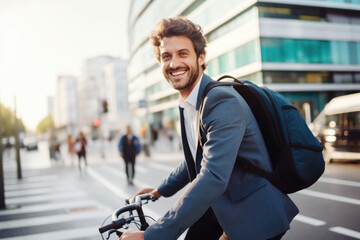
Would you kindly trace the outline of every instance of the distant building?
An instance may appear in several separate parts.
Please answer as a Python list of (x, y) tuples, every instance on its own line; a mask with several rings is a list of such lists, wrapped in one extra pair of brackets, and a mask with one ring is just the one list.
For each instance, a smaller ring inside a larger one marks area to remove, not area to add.
[(128, 97), (127, 67), (127, 61), (119, 59), (115, 59), (111, 62), (104, 66), (103, 70), (105, 82), (105, 91), (106, 99), (108, 106), (108, 112), (102, 116), (102, 120), (107, 123), (104, 124), (103, 133), (106, 138), (118, 136), (122, 132), (124, 133), (126, 125), (131, 123), (129, 108)]
[(47, 99), (47, 114), (49, 115), (53, 115), (54, 111), (54, 97), (52, 96), (48, 96)]
[[(79, 126), (86, 134), (91, 134), (94, 139), (100, 137), (107, 138), (116, 135), (116, 134), (122, 126), (123, 121), (129, 121), (129, 116), (127, 96), (127, 87), (126, 62), (118, 58), (110, 56), (99, 56), (85, 60), (82, 73), (78, 83), (78, 106)], [(108, 107), (108, 112), (104, 114), (104, 103), (105, 101)], [(100, 125), (96, 128), (93, 124), (96, 120), (100, 121)]]
[(77, 78), (73, 76), (58, 76), (56, 88), (55, 104), (53, 117), (54, 119), (54, 123), (58, 133), (62, 133), (62, 139), (65, 139), (65, 135), (74, 133), (77, 129)]
[[(202, 26), (208, 41), (207, 54), (207, 73), (215, 79), (222, 75), (229, 74), (237, 78), (250, 80), (258, 84), (262, 84), (281, 93), (294, 103), (309, 122), (323, 109), (326, 103), (333, 97), (360, 91), (360, 0), (308, 0), (304, 1), (294, 0), (215, 0), (209, 1), (201, 0), (175, 1), (161, 0), (146, 1), (134, 0), (131, 5), (129, 19), (129, 31), (130, 57), (128, 66), (130, 110), (139, 121), (144, 121), (146, 113), (150, 121), (161, 125), (164, 119), (171, 121), (178, 121), (177, 94), (165, 81), (154, 57), (151, 45), (148, 38), (150, 32), (161, 18), (176, 16), (186, 16), (194, 22)], [(139, 102), (146, 102), (146, 112)]]

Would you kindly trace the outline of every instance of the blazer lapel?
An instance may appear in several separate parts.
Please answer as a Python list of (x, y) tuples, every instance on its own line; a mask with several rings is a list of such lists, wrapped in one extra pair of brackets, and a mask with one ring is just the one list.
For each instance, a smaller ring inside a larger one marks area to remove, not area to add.
[(188, 174), (190, 178), (191, 182), (192, 181), (196, 178), (196, 174), (195, 163), (193, 158), (188, 144), (187, 137), (185, 129), (184, 118), (184, 113), (183, 115), (184, 108), (179, 107), (180, 113), (181, 132), (182, 144), (183, 144), (185, 159), (187, 164)]

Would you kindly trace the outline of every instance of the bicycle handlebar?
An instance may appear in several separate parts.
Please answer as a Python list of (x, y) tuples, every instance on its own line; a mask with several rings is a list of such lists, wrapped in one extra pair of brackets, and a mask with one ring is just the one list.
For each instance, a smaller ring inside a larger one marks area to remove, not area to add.
[[(142, 210), (142, 205), (147, 203), (149, 200), (154, 201), (158, 200), (155, 196), (148, 194), (142, 194), (132, 198), (128, 198), (124, 201), (127, 205), (118, 209), (112, 214), (112, 223), (111, 223), (100, 228), (99, 227), (99, 231), (101, 234), (111, 229), (118, 229), (122, 227), (126, 224), (127, 224), (131, 223), (134, 219), (134, 217), (124, 218), (118, 218), (120, 214), (124, 213), (125, 212), (130, 212), (134, 210), (136, 210), (141, 224), (140, 230), (144, 230), (149, 226), (146, 220)], [(143, 204), (143, 201), (147, 201), (145, 202)]]
[(134, 217), (131, 217), (127, 218), (122, 218), (112, 222), (112, 223), (105, 226), (99, 228), (99, 232), (102, 233), (103, 233), (111, 229), (118, 229), (122, 227), (124, 225), (129, 223), (134, 220)]

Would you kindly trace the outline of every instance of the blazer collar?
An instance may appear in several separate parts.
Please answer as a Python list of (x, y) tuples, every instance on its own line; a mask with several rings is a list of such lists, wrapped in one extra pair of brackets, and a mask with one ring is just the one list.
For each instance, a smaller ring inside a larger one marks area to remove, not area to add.
[(199, 110), (202, 97), (204, 91), (207, 85), (212, 81), (213, 81), (209, 76), (204, 73), (203, 76), (203, 78), (201, 82), (198, 95), (197, 100), (196, 106), (196, 110)]

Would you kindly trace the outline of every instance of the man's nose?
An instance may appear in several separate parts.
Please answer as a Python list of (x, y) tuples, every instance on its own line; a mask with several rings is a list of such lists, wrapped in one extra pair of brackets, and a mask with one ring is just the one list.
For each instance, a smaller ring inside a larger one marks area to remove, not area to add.
[(176, 57), (172, 57), (170, 64), (170, 67), (174, 69), (176, 69), (180, 64), (179, 58), (175, 56)]

